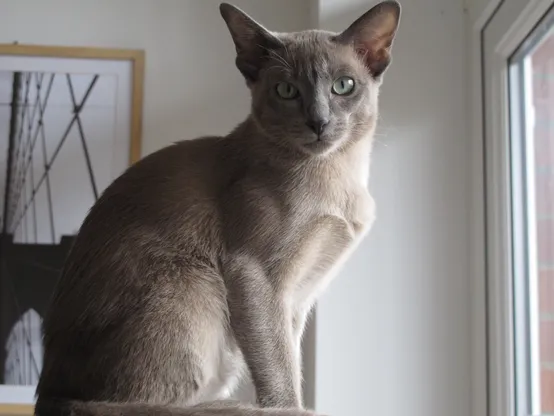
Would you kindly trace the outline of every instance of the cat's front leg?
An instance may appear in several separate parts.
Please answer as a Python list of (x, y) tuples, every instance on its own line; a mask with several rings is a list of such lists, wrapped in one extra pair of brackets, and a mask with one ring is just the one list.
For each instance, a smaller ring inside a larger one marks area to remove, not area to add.
[(251, 374), (259, 405), (263, 407), (292, 408), (302, 408), (301, 381), (301, 370), (296, 355), (296, 344), (293, 332), (292, 308), (286, 303), (283, 295), (266, 275), (262, 267), (253, 259), (242, 256), (235, 258), (224, 267), (225, 278), (228, 289), (228, 298), (232, 330), (242, 351)]
[(293, 335), (295, 346), (295, 358), (297, 362), (297, 366), (301, 369), (300, 374), (298, 374), (300, 385), (302, 382), (302, 342), (303, 336), (311, 309), (311, 305), (295, 310), (293, 317)]

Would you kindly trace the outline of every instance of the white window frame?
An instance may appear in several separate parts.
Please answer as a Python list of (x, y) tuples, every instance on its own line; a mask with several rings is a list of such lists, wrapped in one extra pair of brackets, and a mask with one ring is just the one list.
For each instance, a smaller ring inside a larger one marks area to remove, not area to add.
[[(512, 243), (512, 189), (510, 167), (510, 124), (509, 109), (509, 59), (543, 16), (553, 4), (553, 0), (492, 0), (472, 28), (470, 46), (470, 67), (472, 131), (471, 153), (472, 159), (471, 173), (472, 199), (470, 203), (471, 227), (472, 301), (472, 415), (477, 416), (517, 416), (516, 397), (522, 397), (522, 393), (515, 390), (514, 365), (514, 318), (512, 276), (513, 272)], [(536, 402), (539, 398), (525, 396), (525, 400)], [(520, 401), (518, 407), (527, 404)]]

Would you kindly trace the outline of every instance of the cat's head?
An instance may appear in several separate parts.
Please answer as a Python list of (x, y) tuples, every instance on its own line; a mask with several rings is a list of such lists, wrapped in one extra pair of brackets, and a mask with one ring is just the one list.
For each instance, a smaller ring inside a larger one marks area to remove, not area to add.
[(280, 145), (291, 147), (313, 155), (327, 154), (351, 141), (370, 134), (374, 129), (378, 113), (377, 98), (383, 74), (391, 62), (391, 48), (400, 18), (400, 5), (395, 1), (385, 1), (375, 6), (359, 18), (342, 33), (336, 33), (314, 30), (293, 33), (280, 33), (270, 32), (242, 11), (234, 6), (224, 3), (220, 7), (220, 11), (230, 30), (237, 52), (236, 65), (245, 78), (252, 95), (252, 118), (267, 139)]

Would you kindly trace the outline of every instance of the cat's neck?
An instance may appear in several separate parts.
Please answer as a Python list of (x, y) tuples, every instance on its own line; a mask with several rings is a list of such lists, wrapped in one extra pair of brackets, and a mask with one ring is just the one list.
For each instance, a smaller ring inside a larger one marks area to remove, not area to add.
[(365, 187), (368, 177), (373, 138), (373, 129), (360, 136), (347, 141), (347, 145), (328, 154), (315, 156), (307, 154), (299, 150), (293, 149), (289, 146), (280, 146), (274, 141), (268, 139), (258, 126), (252, 117), (248, 117), (245, 121), (237, 126), (227, 138), (236, 146), (236, 151), (241, 153), (249, 162), (281, 170), (303, 171), (317, 175), (319, 172), (332, 170), (338, 175), (354, 175)]

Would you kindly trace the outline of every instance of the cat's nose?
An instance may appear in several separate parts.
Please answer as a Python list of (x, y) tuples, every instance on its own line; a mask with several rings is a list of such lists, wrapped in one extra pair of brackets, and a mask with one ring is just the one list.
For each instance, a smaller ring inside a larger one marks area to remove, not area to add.
[(329, 123), (329, 120), (325, 118), (318, 118), (316, 119), (309, 119), (306, 121), (306, 125), (315, 133), (319, 136), (323, 133), (326, 127)]

